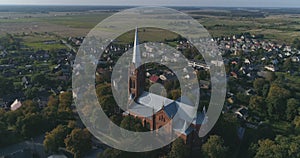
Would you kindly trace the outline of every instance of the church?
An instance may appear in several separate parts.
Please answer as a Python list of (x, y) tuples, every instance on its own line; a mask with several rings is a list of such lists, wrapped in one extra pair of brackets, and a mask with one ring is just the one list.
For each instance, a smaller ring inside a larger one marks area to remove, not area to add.
[[(122, 115), (130, 115), (139, 118), (144, 126), (150, 130), (156, 130), (169, 123), (173, 126), (168, 132), (175, 134), (179, 137), (183, 139), (185, 143), (190, 145), (195, 144), (199, 144), (200, 140), (198, 136), (199, 130), (205, 119), (207, 120), (205, 107), (203, 110), (203, 112), (197, 113), (196, 118), (192, 119), (192, 123), (186, 120), (190, 120), (188, 113), (195, 108), (191, 106), (192, 104), (187, 98), (182, 96), (178, 100), (173, 100), (160, 95), (145, 91), (144, 92), (145, 79), (146, 81), (145, 72), (145, 68), (141, 61), (141, 56), (138, 39), (138, 29), (136, 28), (135, 32), (133, 53), (133, 57), (130, 66), (128, 70), (128, 92), (129, 96), (128, 103), (128, 109)], [(174, 121), (174, 117), (177, 112), (179, 117), (175, 120)], [(177, 123), (171, 123), (175, 121)]]

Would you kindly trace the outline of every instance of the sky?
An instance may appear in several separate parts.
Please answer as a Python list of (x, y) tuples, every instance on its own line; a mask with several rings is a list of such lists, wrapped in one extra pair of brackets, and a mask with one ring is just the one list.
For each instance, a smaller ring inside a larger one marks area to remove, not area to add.
[(0, 0), (0, 5), (7, 5), (11, 4), (24, 5), (114, 5), (121, 6), (125, 5), (136, 6), (199, 6), (222, 7), (293, 7), (300, 8), (300, 0), (25, 0)]

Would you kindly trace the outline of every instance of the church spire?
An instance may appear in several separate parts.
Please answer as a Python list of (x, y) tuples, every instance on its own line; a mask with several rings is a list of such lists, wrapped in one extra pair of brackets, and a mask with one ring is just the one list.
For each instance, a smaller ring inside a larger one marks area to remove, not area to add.
[(135, 68), (138, 68), (141, 64), (141, 57), (139, 45), (138, 36), (138, 29), (136, 26), (135, 33), (134, 45), (133, 52), (133, 56), (132, 63), (134, 64)]

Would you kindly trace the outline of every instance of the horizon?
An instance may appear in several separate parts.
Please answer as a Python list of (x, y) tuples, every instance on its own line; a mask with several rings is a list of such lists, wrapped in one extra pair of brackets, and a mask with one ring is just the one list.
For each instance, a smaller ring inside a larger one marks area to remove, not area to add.
[(68, 4), (0, 4), (0, 8), (2, 6), (11, 6), (28, 7), (32, 7), (36, 6), (45, 7), (58, 7), (62, 6), (67, 7), (153, 7), (172, 7), (177, 8), (175, 7), (192, 8), (252, 8), (271, 9), (288, 9), (286, 8), (295, 9), (299, 9), (300, 7), (296, 6), (283, 6), (279, 7), (273, 6), (200, 6), (184, 5), (178, 6), (180, 5), (164, 5), (160, 6), (150, 5), (124, 5), (112, 4), (108, 5), (94, 4), (76, 4), (72, 5)]
[(227, 8), (239, 8), (237, 7), (244, 8), (300, 8), (300, 1), (296, 0), (289, 0), (285, 1), (275, 0), (267, 0), (263, 1), (257, 0), (248, 1), (232, 0), (191, 0), (184, 2), (177, 0), (161, 0), (143, 1), (143, 2), (135, 0), (88, 0), (83, 2), (76, 0), (72, 1), (68, 0), (39, 0), (41, 1), (35, 0), (29, 0), (25, 2), (21, 0), (0, 0), (0, 6), (119, 6), (123, 6), (125, 7), (130, 6), (134, 7), (139, 6), (154, 6), (177, 7), (207, 7), (218, 8), (222, 7)]

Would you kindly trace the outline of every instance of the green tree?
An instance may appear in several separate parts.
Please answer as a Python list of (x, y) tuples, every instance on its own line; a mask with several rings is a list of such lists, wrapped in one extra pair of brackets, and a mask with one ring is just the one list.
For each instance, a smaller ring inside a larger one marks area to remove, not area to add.
[(106, 115), (110, 116), (109, 117), (113, 115), (115, 112), (117, 108), (117, 105), (115, 101), (113, 96), (111, 95), (104, 95), (106, 96), (102, 96), (99, 98), (99, 102), (102, 108)]
[(98, 84), (96, 87), (96, 92), (99, 98), (100, 97), (106, 95), (111, 95), (112, 93), (111, 84)]
[(56, 96), (50, 95), (48, 98), (47, 106), (58, 106), (59, 102), (58, 98)]
[(283, 64), (283, 68), (285, 71), (289, 71), (293, 69), (293, 64), (291, 58), (287, 58), (284, 62)]
[(1, 76), (0, 77), (0, 88), (1, 86), (0, 94), (0, 98), (1, 98), (5, 95), (9, 94), (10, 93), (14, 90), (14, 86), (12, 80), (10, 80)]
[(264, 98), (260, 96), (252, 96), (250, 99), (249, 103), (249, 107), (251, 111), (253, 111), (259, 115), (260, 116), (265, 116), (265, 112), (267, 108), (266, 105)]
[(79, 158), (84, 156), (84, 154), (88, 152), (91, 148), (92, 146), (91, 139), (91, 135), (87, 129), (79, 129), (77, 128), (73, 130), (72, 131), (69, 135), (68, 134), (64, 141), (65, 145), (67, 150), (73, 153), (75, 158)]
[(39, 89), (36, 87), (32, 87), (34, 88), (29, 88), (25, 90), (24, 94), (27, 99), (32, 99), (37, 97), (38, 95), (39, 97)]
[(100, 158), (123, 158), (122, 155), (122, 151), (116, 149), (110, 148), (108, 148), (106, 149), (96, 157)]
[(219, 136), (215, 135), (211, 135), (205, 144), (203, 144), (202, 149), (203, 154), (207, 157), (210, 158), (221, 158), (226, 157), (226, 154), (228, 150), (228, 147), (225, 147), (223, 139)]
[(172, 90), (171, 93), (171, 99), (175, 100), (179, 98), (181, 95), (181, 90), (179, 89), (175, 89), (177, 90)]
[(277, 136), (276, 136), (275, 140), (266, 139), (262, 140), (259, 140), (258, 143), (256, 150), (255, 158), (287, 158), (285, 157), (294, 158), (299, 158), (300, 156), (300, 147), (299, 149), (300, 143), (300, 136), (283, 136), (279, 135)]
[(293, 43), (293, 47), (294, 47), (299, 50), (300, 50), (300, 42), (299, 38), (295, 38), (297, 39), (294, 39)]
[(239, 102), (245, 105), (249, 104), (249, 99), (251, 98), (244, 93), (238, 93), (236, 96)]
[(59, 96), (59, 109), (63, 110), (70, 109), (71, 107), (72, 102), (73, 98), (72, 97), (72, 93), (70, 92), (62, 92), (64, 93), (60, 93)]
[(43, 85), (47, 84), (48, 80), (48, 77), (45, 76), (45, 74), (37, 73), (38, 74), (34, 74), (31, 79), (31, 82), (34, 84)]
[(269, 139), (265, 139), (267, 140), (259, 140), (258, 144), (258, 148), (255, 155), (255, 158), (284, 158), (281, 152), (280, 146), (276, 144), (275, 143), (275, 142)]
[(68, 133), (68, 129), (67, 127), (62, 125), (58, 125), (57, 127), (50, 132), (47, 132), (43, 143), (46, 151), (58, 152), (59, 147), (63, 147), (65, 146), (64, 141)]
[(300, 116), (296, 116), (293, 121), (293, 125), (298, 129), (300, 129)]
[(121, 127), (128, 130), (140, 132), (146, 131), (146, 129), (142, 126), (142, 122), (139, 119), (132, 116), (126, 116), (121, 122), (120, 127)]
[(300, 104), (299, 100), (298, 100), (294, 98), (290, 98), (292, 99), (288, 99), (287, 102), (286, 116), (288, 121), (294, 120), (294, 119), (298, 113), (298, 109)]
[(190, 153), (189, 148), (185, 145), (183, 140), (180, 138), (176, 139), (172, 144), (172, 147), (170, 152), (169, 153), (168, 157), (171, 158), (184, 158), (189, 157)]
[(255, 90), (258, 95), (262, 95), (263, 94), (262, 91), (263, 93), (263, 88), (266, 82), (265, 80), (261, 78), (258, 78), (254, 80), (253, 85), (253, 86)]
[(33, 113), (29, 113), (24, 116), (18, 117), (18, 119), (16, 123), (17, 128), (23, 136), (27, 137), (29, 138), (37, 135), (40, 134), (48, 129), (49, 127), (44, 118), (39, 114)]
[(275, 72), (268, 72), (270, 71), (266, 72), (266, 73), (265, 77), (267, 81), (274, 81), (276, 78)]
[(283, 117), (285, 113), (286, 109), (286, 100), (289, 99), (290, 95), (290, 91), (276, 84), (272, 84), (269, 91), (267, 98), (268, 114), (275, 119), (279, 119), (279, 117)]

